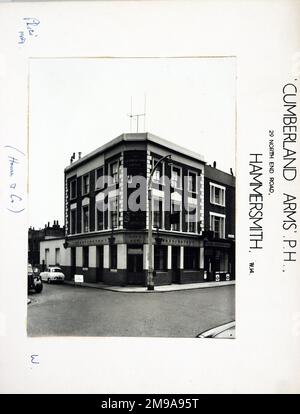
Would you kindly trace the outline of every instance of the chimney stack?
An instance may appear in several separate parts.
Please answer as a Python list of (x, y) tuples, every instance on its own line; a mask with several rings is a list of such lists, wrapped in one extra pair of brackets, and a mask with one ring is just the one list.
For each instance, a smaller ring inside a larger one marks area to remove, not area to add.
[(216, 164), (217, 165), (215, 160), (213, 163), (213, 168), (216, 168)]
[(78, 152), (78, 159), (81, 159), (81, 156), (82, 152)]

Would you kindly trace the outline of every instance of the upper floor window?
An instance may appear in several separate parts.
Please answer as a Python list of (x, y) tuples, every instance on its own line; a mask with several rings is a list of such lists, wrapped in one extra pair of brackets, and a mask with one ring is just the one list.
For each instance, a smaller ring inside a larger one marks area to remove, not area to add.
[(104, 176), (104, 167), (99, 167), (101, 168), (96, 169), (95, 174), (95, 190), (103, 190), (103, 189), (105, 185), (105, 181), (102, 181), (104, 180), (100, 178)]
[(163, 226), (163, 204), (162, 200), (158, 198), (154, 198), (153, 201), (153, 227), (156, 228), (162, 228)]
[(74, 180), (70, 181), (70, 199), (73, 199), (77, 197), (77, 181), (76, 179), (72, 179)]
[(160, 163), (157, 165), (157, 163), (159, 160), (155, 158), (153, 158), (152, 163), (152, 172), (156, 165), (158, 166), (156, 168), (153, 174), (152, 180), (157, 183), (160, 183), (163, 173), (163, 165), (164, 164)]
[(181, 229), (181, 203), (177, 201), (172, 200), (171, 203), (171, 229), (175, 231), (180, 231)]
[(112, 178), (112, 183), (114, 184), (118, 183), (118, 178), (119, 180), (118, 173), (118, 163), (117, 161), (110, 164), (110, 174)]
[(177, 189), (181, 188), (181, 169), (178, 167), (172, 167), (171, 178), (171, 185), (173, 188), (177, 188)]
[(225, 187), (212, 183), (210, 183), (210, 201), (211, 203), (216, 205), (225, 206)]
[(99, 177), (103, 176), (103, 167), (99, 167), (101, 168), (96, 169), (96, 181)]
[(77, 212), (76, 207), (75, 209), (71, 209), (70, 214), (70, 234), (75, 234), (76, 232), (76, 216)]
[(109, 202), (110, 221), (110, 227), (113, 228), (117, 228), (118, 226), (118, 197), (113, 197)]
[(89, 206), (87, 205), (82, 207), (82, 226), (83, 232), (88, 232), (89, 230)]
[(216, 214), (210, 213), (210, 230), (214, 232), (214, 236), (217, 238), (225, 238), (225, 215)]
[(188, 191), (195, 193), (196, 193), (196, 177), (197, 179), (196, 173), (192, 172), (189, 172), (188, 175)]
[(86, 194), (89, 193), (90, 179), (89, 174), (87, 174), (82, 177), (82, 186), (83, 190), (82, 194)]
[(197, 210), (195, 205), (189, 205), (188, 208), (187, 216), (188, 232), (196, 233), (197, 225)]
[(103, 201), (97, 201), (96, 204), (96, 230), (103, 230), (104, 228), (104, 214)]

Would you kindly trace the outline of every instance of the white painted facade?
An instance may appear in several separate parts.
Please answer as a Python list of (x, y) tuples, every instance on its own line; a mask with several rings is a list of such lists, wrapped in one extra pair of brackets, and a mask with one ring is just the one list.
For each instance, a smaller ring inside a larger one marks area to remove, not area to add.
[(45, 240), (40, 242), (40, 264), (45, 263), (46, 266), (52, 265), (69, 266), (70, 264), (70, 249), (65, 249), (63, 245), (65, 241), (64, 237), (59, 239), (51, 239)]

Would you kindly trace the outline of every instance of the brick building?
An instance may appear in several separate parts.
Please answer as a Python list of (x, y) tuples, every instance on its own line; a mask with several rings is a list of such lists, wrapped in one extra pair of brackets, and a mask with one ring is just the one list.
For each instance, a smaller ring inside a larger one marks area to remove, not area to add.
[[(232, 187), (233, 177), (229, 178), (221, 172), (214, 177), (213, 173), (205, 164), (204, 158), (198, 154), (149, 133), (123, 134), (83, 157), (71, 163), (65, 170), (65, 246), (68, 265), (61, 266), (69, 280), (76, 273), (83, 274), (87, 282), (102, 282), (113, 285), (125, 285), (130, 284), (145, 285), (148, 266), (148, 211), (147, 186), (135, 186), (135, 177), (140, 176), (147, 180), (156, 162), (166, 155), (171, 155), (171, 159), (160, 163), (153, 176), (152, 194), (153, 202), (153, 262), (155, 273), (154, 284), (159, 285), (163, 284), (201, 282), (214, 277), (217, 270), (234, 278), (234, 266), (223, 266), (218, 269), (212, 263), (213, 258), (219, 258), (218, 248), (223, 249), (229, 254), (232, 244), (228, 239), (228, 229), (234, 236), (234, 213), (229, 202), (227, 207), (222, 206), (225, 217), (225, 233), (217, 233), (217, 220), (207, 218), (216, 216), (206, 214), (221, 206), (213, 205), (206, 207), (205, 194), (206, 182), (204, 176), (206, 170), (216, 184), (225, 185), (230, 181)], [(130, 207), (130, 200), (135, 197), (137, 188), (140, 189), (138, 199), (140, 208), (136, 210)], [(205, 231), (211, 224), (215, 230), (213, 234)], [(109, 182), (101, 183), (101, 177), (110, 176)], [(227, 256), (227, 263), (232, 263), (232, 257)], [(99, 208), (105, 204), (109, 207), (105, 210)], [(214, 243), (212, 256), (210, 243)], [(226, 191), (226, 201), (231, 190)], [(227, 243), (226, 247), (219, 243)]]

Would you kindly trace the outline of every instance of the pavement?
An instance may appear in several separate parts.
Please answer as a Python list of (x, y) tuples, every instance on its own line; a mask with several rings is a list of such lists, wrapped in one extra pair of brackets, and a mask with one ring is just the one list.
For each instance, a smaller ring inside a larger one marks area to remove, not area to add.
[[(135, 286), (128, 286), (124, 287), (107, 285), (101, 282), (95, 283), (87, 283), (85, 282), (76, 284), (76, 287), (86, 287), (98, 289), (102, 289), (117, 292), (140, 293), (168, 292), (177, 291), (196, 289), (214, 288), (218, 287), (235, 285), (235, 281), (221, 281), (219, 282), (205, 282), (201, 283), (181, 284), (175, 284), (159, 286), (155, 286), (154, 291), (148, 290), (147, 291), (147, 287)], [(74, 281), (65, 281), (64, 283), (69, 285), (74, 286)]]
[(208, 288), (166, 291), (151, 295), (138, 292), (111, 291), (106, 289), (87, 289), (71, 286), (67, 284), (45, 284), (42, 293), (30, 293), (29, 297), (31, 301), (27, 308), (27, 332), (30, 337), (53, 336), (126, 337), (156, 337), (195, 338), (199, 333), (231, 321), (235, 319), (235, 285), (220, 285)]

